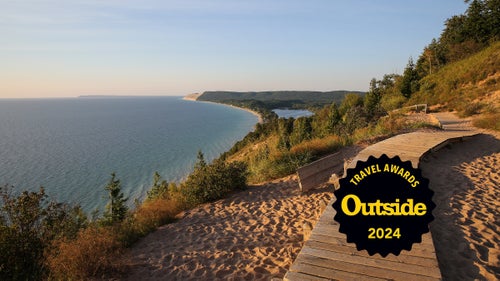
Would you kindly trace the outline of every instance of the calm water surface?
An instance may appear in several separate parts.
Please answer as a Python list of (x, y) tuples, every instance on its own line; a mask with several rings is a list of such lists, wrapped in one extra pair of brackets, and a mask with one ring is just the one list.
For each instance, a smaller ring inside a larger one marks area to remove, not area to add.
[(123, 190), (131, 205), (135, 198), (142, 199), (151, 184), (153, 172), (158, 171), (167, 181), (180, 181), (191, 171), (199, 148), (203, 151), (208, 160), (212, 160), (250, 132), (257, 121), (256, 117), (245, 111), (217, 104), (185, 101), (178, 97), (143, 97), (139, 98), (79, 98), (57, 99), (0, 100), (0, 185), (11, 184), (18, 190), (36, 190), (43, 185), (50, 197), (59, 201), (81, 204), (87, 212), (97, 208), (103, 210), (106, 203), (104, 188), (110, 177), (110, 173), (115, 172), (122, 183)]
[(313, 115), (315, 114), (307, 110), (297, 109), (274, 109), (273, 112), (274, 112), (281, 118), (291, 118), (308, 117)]

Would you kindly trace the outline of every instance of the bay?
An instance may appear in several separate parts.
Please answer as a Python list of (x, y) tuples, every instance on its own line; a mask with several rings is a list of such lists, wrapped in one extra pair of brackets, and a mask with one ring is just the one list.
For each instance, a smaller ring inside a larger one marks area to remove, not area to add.
[(17, 193), (23, 190), (37, 190), (42, 185), (50, 197), (56, 201), (80, 204), (87, 213), (97, 208), (102, 211), (106, 203), (104, 187), (109, 180), (111, 172), (116, 172), (117, 178), (121, 180), (123, 190), (131, 207), (135, 198), (142, 200), (151, 185), (153, 172), (158, 171), (166, 181), (179, 182), (192, 171), (198, 150), (202, 150), (209, 161), (217, 157), (252, 130), (257, 121), (257, 117), (242, 110), (218, 104), (187, 101), (179, 97), (88, 97), (60, 99), (0, 99), (0, 185), (12, 185)]
[(314, 113), (308, 110), (300, 109), (273, 109), (272, 111), (277, 114), (279, 118), (290, 118), (309, 117), (315, 114)]

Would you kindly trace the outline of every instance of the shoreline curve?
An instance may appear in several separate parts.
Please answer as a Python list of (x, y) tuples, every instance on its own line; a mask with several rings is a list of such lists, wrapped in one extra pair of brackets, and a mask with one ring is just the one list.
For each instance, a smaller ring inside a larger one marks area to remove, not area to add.
[(188, 95), (187, 95), (182, 98), (183, 100), (200, 102), (211, 103), (227, 106), (238, 109), (243, 110), (252, 114), (258, 118), (258, 122), (256, 123), (262, 124), (264, 123), (263, 120), (262, 116), (258, 112), (247, 108), (241, 107), (236, 106), (228, 104), (215, 102), (209, 101), (199, 101), (198, 98), (202, 94), (190, 94)]

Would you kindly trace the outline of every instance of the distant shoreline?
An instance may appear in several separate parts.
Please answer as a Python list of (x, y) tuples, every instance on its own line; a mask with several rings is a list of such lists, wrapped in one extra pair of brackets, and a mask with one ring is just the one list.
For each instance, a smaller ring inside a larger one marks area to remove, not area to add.
[(195, 93), (194, 94), (190, 94), (183, 97), (183, 100), (197, 101), (198, 97), (199, 97), (203, 94)]
[(203, 102), (210, 103), (219, 104), (231, 107), (238, 109), (243, 110), (250, 113), (254, 115), (258, 118), (258, 122), (259, 124), (263, 124), (263, 119), (261, 115), (258, 112), (247, 108), (241, 107), (236, 106), (228, 104), (220, 103), (209, 101), (199, 101), (198, 98), (202, 94), (190, 94), (188, 95), (183, 97), (183, 100), (192, 101)]

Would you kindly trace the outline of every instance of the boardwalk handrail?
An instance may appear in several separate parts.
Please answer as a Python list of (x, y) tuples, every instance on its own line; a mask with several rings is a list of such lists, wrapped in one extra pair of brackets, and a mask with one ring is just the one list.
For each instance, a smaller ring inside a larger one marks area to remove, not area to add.
[(300, 191), (305, 192), (311, 189), (315, 188), (329, 180), (333, 173), (340, 174), (341, 171), (343, 171), (345, 159), (345, 155), (341, 152), (336, 153), (332, 154), (301, 167), (297, 171), (299, 181), (299, 185)]
[(425, 114), (426, 112), (427, 114), (428, 105), (426, 104), (417, 104), (409, 106), (408, 106), (392, 110), (391, 112), (395, 112), (400, 111), (406, 109), (410, 109), (414, 108), (416, 112), (420, 112), (419, 108), (422, 108)]

